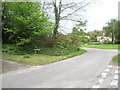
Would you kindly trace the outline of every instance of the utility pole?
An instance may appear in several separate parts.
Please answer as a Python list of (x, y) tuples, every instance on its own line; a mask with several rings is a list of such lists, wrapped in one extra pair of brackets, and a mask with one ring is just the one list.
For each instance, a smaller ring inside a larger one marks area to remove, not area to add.
[(114, 33), (115, 29), (115, 21), (113, 21), (113, 28), (112, 32), (113, 44), (115, 44), (115, 37)]

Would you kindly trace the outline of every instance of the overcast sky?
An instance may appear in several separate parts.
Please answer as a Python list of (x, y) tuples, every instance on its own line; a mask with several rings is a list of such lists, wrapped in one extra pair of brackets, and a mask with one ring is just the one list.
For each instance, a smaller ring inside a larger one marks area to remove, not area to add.
[(90, 6), (89, 7), (87, 10), (86, 14), (85, 14), (88, 21), (87, 26), (87, 31), (98, 30), (102, 30), (102, 27), (106, 25), (106, 21), (107, 23), (110, 19), (115, 18), (119, 17), (118, 16), (118, 4), (119, 0), (96, 0), (96, 3), (95, 3)]
[[(102, 30), (103, 26), (105, 26), (108, 21), (110, 21), (110, 19), (116, 18), (117, 20), (118, 14), (118, 3), (120, 0), (94, 0), (94, 2), (88, 6), (87, 5), (86, 12), (84, 12), (84, 20), (85, 18), (88, 22), (87, 23), (86, 29), (87, 29), (86, 31), (101, 30)], [(63, 30), (64, 32), (62, 33), (67, 33), (71, 32), (71, 29), (74, 25), (74, 23), (69, 21), (63, 21), (59, 22), (61, 23), (63, 27), (59, 30)], [(75, 2), (80, 2), (84, 0), (63, 0), (61, 0), (65, 3), (69, 3), (74, 1)], [(41, 0), (32, 0), (35, 1), (43, 1)], [(50, 2), (53, 0), (47, 0), (46, 1)], [(92, 1), (90, 0), (85, 0), (86, 1)], [(22, 0), (17, 0), (20, 1)]]
[[(86, 12), (84, 12), (84, 18), (88, 21), (87, 24), (86, 28), (87, 30), (86, 29), (87, 33), (89, 31), (98, 30), (102, 30), (103, 26), (106, 26), (106, 23), (110, 21), (110, 19), (114, 19), (112, 18), (117, 19), (118, 17), (118, 4), (119, 0), (94, 0), (94, 2), (88, 6), (87, 5)], [(60, 29), (62, 30), (66, 28), (63, 33), (66, 33), (71, 32), (71, 27), (72, 27), (74, 26), (73, 22), (64, 21), (64, 22), (62, 21), (61, 23), (65, 28)], [(69, 3), (70, 2), (74, 0), (63, 0), (65, 1)], [(78, 2), (82, 1), (84, 0), (75, 0), (73, 1)], [(85, 1), (89, 1), (91, 0), (87, 0)]]
[[(93, 3), (88, 6), (87, 5), (86, 12), (84, 12), (84, 18), (88, 21), (87, 24), (86, 28), (87, 30), (86, 29), (87, 33), (89, 31), (98, 30), (102, 30), (103, 26), (106, 26), (106, 23), (110, 21), (110, 19), (114, 19), (112, 18), (117, 19), (118, 17), (118, 4), (119, 0), (95, 0)], [(62, 23), (65, 28), (66, 26), (66, 31), (65, 29), (63, 33), (66, 33), (71, 32), (71, 27), (75, 26), (74, 25), (73, 22), (63, 21), (65, 22), (60, 22)], [(76, 1), (79, 2), (82, 0), (74, 0), (76, 3)], [(72, 0), (66, 0), (65, 1), (69, 2)], [(91, 0), (86, 0), (89, 1)]]

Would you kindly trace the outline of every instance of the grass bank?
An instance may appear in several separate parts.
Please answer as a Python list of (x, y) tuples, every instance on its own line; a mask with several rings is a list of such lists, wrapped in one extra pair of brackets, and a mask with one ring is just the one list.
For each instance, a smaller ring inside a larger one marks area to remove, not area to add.
[(118, 49), (118, 44), (103, 44), (101, 45), (83, 45), (82, 47), (94, 48), (103, 49)]
[(52, 51), (47, 52), (48, 54), (47, 55), (43, 54), (35, 54), (21, 55), (16, 55), (10, 54), (3, 52), (2, 57), (3, 59), (7, 60), (14, 61), (25, 64), (34, 65), (43, 65), (48, 64), (59, 61), (72, 57), (83, 54), (83, 53), (87, 52), (87, 51), (83, 49), (78, 49), (80, 50), (73, 51), (75, 50), (71, 51), (71, 53), (63, 55), (59, 55), (58, 57), (58, 55), (54, 56), (55, 55), (48, 55), (51, 53), (48, 53)]
[(113, 61), (117, 63), (118, 62), (120, 62), (120, 54), (116, 55), (113, 59)]

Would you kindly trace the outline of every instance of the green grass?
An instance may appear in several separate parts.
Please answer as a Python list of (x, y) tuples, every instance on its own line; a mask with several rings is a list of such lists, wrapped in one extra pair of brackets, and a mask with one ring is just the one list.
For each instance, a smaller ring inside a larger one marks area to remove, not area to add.
[(120, 54), (116, 55), (113, 59), (114, 62), (120, 62)]
[(101, 45), (83, 45), (83, 47), (93, 48), (104, 49), (118, 49), (118, 44), (112, 45), (114, 44), (103, 44)]
[(13, 61), (19, 62), (24, 64), (35, 65), (41, 65), (48, 64), (59, 61), (72, 57), (79, 55), (80, 55), (86, 52), (87, 51), (83, 49), (79, 49), (81, 50), (75, 51), (74, 52), (67, 54), (69, 55), (55, 56), (48, 55), (42, 54), (36, 54), (22, 55), (16, 55), (10, 54), (3, 52), (2, 57), (3, 59)]
[(79, 48), (72, 48), (74, 47), (70, 48), (64, 48), (50, 47), (41, 47), (43, 48), (39, 47), (35, 48), (31, 46), (20, 47), (15, 45), (9, 44), (3, 44), (2, 49), (2, 51), (8, 53), (8, 54), (21, 55), (31, 54), (35, 54), (34, 48), (35, 49), (40, 49), (40, 51), (37, 51), (37, 53), (46, 55), (55, 56), (62, 56), (67, 55), (71, 53), (75, 52), (79, 50)]

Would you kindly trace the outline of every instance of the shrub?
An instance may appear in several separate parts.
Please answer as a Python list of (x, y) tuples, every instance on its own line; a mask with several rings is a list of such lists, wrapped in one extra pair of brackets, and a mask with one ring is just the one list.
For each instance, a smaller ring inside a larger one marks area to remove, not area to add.
[(24, 55), (34, 53), (33, 47), (28, 46), (24, 47), (17, 46), (12, 44), (3, 44), (2, 47), (2, 51), (7, 53), (12, 54)]
[(105, 44), (112, 44), (112, 41), (106, 40), (102, 43)]
[(24, 58), (30, 58), (30, 56), (29, 55), (25, 55), (25, 56), (22, 57)]
[(69, 49), (65, 48), (67, 49), (55, 48), (41, 48), (41, 51), (39, 53), (47, 55), (56, 56), (62, 56), (67, 55), (73, 52), (78, 51), (78, 49), (76, 48), (72, 49)]
[(100, 45), (102, 43), (98, 42), (89, 42), (88, 45)]

